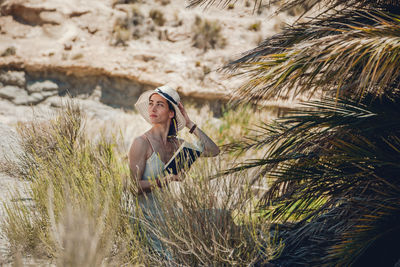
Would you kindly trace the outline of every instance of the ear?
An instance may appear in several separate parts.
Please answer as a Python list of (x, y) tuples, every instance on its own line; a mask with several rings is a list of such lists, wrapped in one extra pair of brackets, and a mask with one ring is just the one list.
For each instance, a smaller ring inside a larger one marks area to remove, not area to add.
[(171, 120), (174, 116), (174, 111), (169, 111), (169, 117)]

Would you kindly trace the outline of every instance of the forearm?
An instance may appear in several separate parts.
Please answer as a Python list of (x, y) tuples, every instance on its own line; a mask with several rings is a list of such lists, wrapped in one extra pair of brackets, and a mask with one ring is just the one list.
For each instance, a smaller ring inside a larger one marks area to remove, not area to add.
[[(210, 137), (208, 137), (197, 125), (195, 129), (193, 132), (194, 135), (199, 139), (203, 146), (203, 156), (209, 156), (213, 157), (218, 155), (220, 151), (218, 147), (213, 141)], [(190, 128), (193, 127), (194, 123), (190, 126), (189, 124)]]
[(147, 193), (152, 191), (156, 185), (154, 182), (146, 180), (140, 180), (137, 182), (138, 192), (140, 194)]

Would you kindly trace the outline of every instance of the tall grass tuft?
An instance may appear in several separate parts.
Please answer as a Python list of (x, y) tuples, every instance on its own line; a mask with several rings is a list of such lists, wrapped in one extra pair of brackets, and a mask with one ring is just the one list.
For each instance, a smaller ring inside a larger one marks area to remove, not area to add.
[(147, 245), (142, 247), (145, 263), (151, 266), (250, 266), (256, 264), (265, 264), (279, 255), (282, 245), (271, 233), (269, 222), (252, 213), (257, 197), (252, 187), (248, 184), (249, 178), (245, 173), (237, 174), (221, 179), (210, 179), (211, 174), (216, 171), (218, 164), (203, 161), (194, 171), (184, 174), (184, 182), (174, 183), (167, 189), (153, 191), (154, 207), (152, 211), (138, 209), (135, 214), (135, 220), (142, 230), (142, 234), (147, 237)]
[[(126, 162), (122, 160), (123, 156), (115, 148), (115, 143), (102, 139), (94, 144), (83, 134), (84, 120), (81, 108), (70, 102), (59, 112), (54, 119), (40, 123), (19, 124), (18, 130), (21, 136), (21, 143), (24, 152), (18, 166), (24, 178), (31, 181), (25, 193), (31, 201), (17, 201), (4, 204), (7, 216), (3, 220), (3, 230), (11, 244), (11, 249), (16, 251), (20, 250), (37, 255), (43, 255), (54, 257), (64, 265), (85, 266), (101, 262), (111, 257), (113, 261), (119, 259), (131, 262), (131, 256), (128, 247), (134, 237), (129, 226), (127, 217), (120, 205), (122, 190), (122, 181), (129, 173)], [(87, 255), (84, 257), (74, 255), (79, 252)], [(21, 199), (18, 192), (15, 199)]]

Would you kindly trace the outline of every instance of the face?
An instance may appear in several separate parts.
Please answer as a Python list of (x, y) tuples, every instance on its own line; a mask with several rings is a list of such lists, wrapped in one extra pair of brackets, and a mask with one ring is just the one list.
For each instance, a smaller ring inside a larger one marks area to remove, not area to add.
[(152, 123), (166, 123), (175, 116), (173, 111), (169, 109), (168, 104), (166, 99), (155, 93), (155, 94), (151, 95), (149, 101), (148, 111), (150, 119)]

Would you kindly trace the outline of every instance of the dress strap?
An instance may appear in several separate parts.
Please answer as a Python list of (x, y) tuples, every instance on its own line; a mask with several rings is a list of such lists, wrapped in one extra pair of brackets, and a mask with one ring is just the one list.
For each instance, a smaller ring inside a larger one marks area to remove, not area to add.
[(146, 132), (144, 135), (148, 142), (149, 142), (152, 149), (154, 153), (156, 153), (152, 143), (146, 134)]

